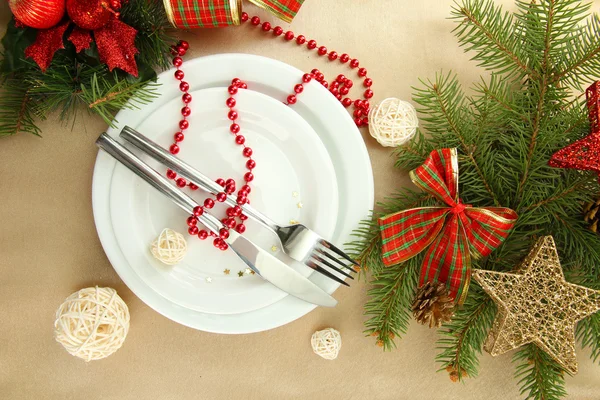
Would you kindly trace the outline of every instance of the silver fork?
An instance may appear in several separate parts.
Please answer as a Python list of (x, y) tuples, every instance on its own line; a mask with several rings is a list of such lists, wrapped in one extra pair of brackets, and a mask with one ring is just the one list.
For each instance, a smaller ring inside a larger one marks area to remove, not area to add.
[[(293, 259), (306, 265), (312, 269), (344, 285), (349, 286), (345, 281), (331, 272), (326, 267), (353, 280), (355, 278), (344, 270), (353, 271), (355, 270), (340, 260), (341, 258), (354, 265), (358, 266), (359, 264), (333, 244), (325, 240), (313, 231), (301, 224), (281, 226), (276, 223), (246, 203), (241, 207), (245, 215), (254, 219), (273, 232), (279, 239), (283, 252)], [(131, 127), (125, 126), (122, 130), (120, 135), (123, 139), (132, 144), (148, 155), (166, 166), (191, 183), (214, 195), (224, 190), (221, 186), (186, 163), (171, 154), (166, 150)], [(230, 195), (224, 201), (233, 206), (237, 205), (236, 198)]]

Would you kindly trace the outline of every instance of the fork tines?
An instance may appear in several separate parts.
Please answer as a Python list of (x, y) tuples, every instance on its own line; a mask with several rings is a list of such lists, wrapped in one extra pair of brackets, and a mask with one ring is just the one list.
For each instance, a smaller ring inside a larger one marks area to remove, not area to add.
[(351, 279), (355, 278), (343, 270), (345, 269), (351, 272), (356, 271), (352, 267), (346, 264), (337, 257), (341, 257), (347, 261), (355, 265), (359, 265), (343, 252), (332, 244), (324, 240), (319, 241), (320, 246), (315, 246), (309, 259), (306, 265), (312, 268), (316, 271), (344, 285), (349, 286), (349, 284), (339, 277), (325, 269), (324, 266), (342, 275)]

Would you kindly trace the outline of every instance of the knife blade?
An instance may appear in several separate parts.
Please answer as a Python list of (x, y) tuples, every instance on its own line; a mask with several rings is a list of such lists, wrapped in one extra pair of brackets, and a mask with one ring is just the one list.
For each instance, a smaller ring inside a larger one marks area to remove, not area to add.
[[(246, 265), (266, 280), (275, 286), (293, 296), (310, 303), (328, 307), (332, 307), (338, 304), (336, 300), (314, 283), (237, 232), (230, 230), (230, 236), (226, 241), (230, 247)], [(196, 201), (171, 184), (168, 180), (156, 171), (125, 147), (107, 134), (103, 132), (96, 141), (97, 146), (106, 152), (188, 213), (192, 215), (194, 207), (198, 205)], [(207, 228), (218, 235), (220, 229), (225, 226), (206, 210), (198, 218)]]

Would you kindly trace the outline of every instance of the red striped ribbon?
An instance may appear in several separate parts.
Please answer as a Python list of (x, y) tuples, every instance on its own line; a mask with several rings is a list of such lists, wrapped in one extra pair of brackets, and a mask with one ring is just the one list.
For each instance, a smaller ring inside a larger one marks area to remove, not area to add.
[[(166, 12), (170, 22), (177, 28), (200, 28), (223, 27), (234, 25), (239, 25), (241, 20), (242, 6), (241, 0), (163, 0)], [(267, 10), (279, 18), (287, 22), (291, 22), (299, 10), (305, 0), (249, 0), (254, 4)]]
[(410, 173), (413, 183), (443, 202), (448, 207), (427, 207), (405, 210), (383, 217), (379, 221), (383, 242), (382, 250), (383, 262), (387, 267), (407, 260), (427, 249), (421, 270), (419, 286), (429, 282), (445, 282), (452, 297), (462, 304), (466, 297), (470, 280), (471, 258), (483, 257), (488, 255), (503, 242), (513, 228), (518, 216), (512, 209), (497, 207), (476, 208), (463, 204), (458, 195), (458, 161), (456, 149), (440, 149), (432, 152), (422, 165)]

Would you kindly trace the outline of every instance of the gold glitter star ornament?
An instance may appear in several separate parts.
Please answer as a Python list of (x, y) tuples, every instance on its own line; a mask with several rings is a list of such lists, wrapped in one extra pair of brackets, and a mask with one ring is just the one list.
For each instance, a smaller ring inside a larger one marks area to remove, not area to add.
[(498, 306), (498, 313), (483, 348), (494, 357), (529, 343), (534, 343), (554, 359), (571, 374), (577, 373), (577, 366), (575, 350), (575, 326), (576, 322), (600, 310), (600, 292), (581, 286), (566, 282), (553, 238), (547, 235), (539, 239), (521, 265), (518, 273), (508, 273), (479, 270), (474, 271), (473, 277), (490, 296)]

